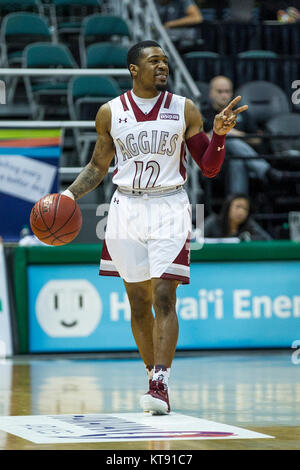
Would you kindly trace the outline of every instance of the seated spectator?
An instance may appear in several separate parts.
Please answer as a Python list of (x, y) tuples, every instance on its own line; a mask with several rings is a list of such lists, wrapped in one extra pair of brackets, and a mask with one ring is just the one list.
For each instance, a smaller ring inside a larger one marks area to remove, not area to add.
[(175, 0), (155, 0), (157, 8), (163, 24), (165, 28), (173, 28), (197, 24), (201, 23), (203, 19), (201, 12), (196, 4), (193, 0), (183, 0), (179, 1)]
[(250, 201), (247, 195), (241, 194), (232, 194), (226, 199), (222, 207), (220, 214), (212, 214), (207, 217), (204, 222), (204, 238), (220, 238), (237, 237), (244, 241), (257, 240), (271, 240), (272, 238), (264, 229), (263, 230), (250, 214)]
[[(237, 157), (243, 157), (240, 159), (229, 159), (228, 164), (229, 170), (228, 181), (230, 193), (241, 193), (248, 194), (249, 186), (249, 175), (252, 173), (257, 178), (263, 182), (268, 183), (280, 182), (285, 177), (284, 172), (274, 169), (271, 166), (266, 160), (258, 158), (261, 141), (260, 137), (246, 139), (247, 134), (258, 134), (260, 131), (248, 112), (246, 111), (237, 115), (237, 123), (234, 129), (229, 132), (226, 139), (226, 150), (228, 154)], [(204, 123), (204, 131), (208, 134), (212, 133), (214, 116), (222, 110), (233, 99), (233, 86), (231, 80), (224, 76), (217, 76), (212, 79), (209, 85), (209, 98), (210, 104), (202, 112)], [(230, 140), (230, 136), (236, 137)]]
[(155, 4), (157, 8), (160, 18), (164, 26), (168, 31), (171, 40), (178, 44), (182, 42), (197, 41), (200, 32), (190, 27), (203, 22), (203, 18), (201, 12), (196, 3), (192, 0), (155, 0)]

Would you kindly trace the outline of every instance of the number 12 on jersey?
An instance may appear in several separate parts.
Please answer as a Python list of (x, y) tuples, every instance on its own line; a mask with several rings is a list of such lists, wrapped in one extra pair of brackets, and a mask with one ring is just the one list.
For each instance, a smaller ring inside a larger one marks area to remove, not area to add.
[(147, 185), (146, 183), (145, 188), (154, 187), (160, 172), (160, 166), (158, 162), (156, 161), (148, 161), (146, 165), (144, 165), (144, 162), (140, 161), (135, 161), (136, 168), (135, 175), (133, 181), (133, 188), (136, 189), (140, 189), (141, 187), (141, 181), (143, 176), (147, 171), (148, 178)]

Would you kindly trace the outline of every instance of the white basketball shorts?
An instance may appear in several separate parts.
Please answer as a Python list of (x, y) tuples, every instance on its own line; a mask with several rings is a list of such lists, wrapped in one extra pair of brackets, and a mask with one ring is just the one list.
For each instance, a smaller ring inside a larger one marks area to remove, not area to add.
[(188, 284), (190, 277), (190, 246), (189, 242), (191, 230), (191, 212), (189, 200), (186, 191), (181, 188), (177, 192), (169, 194), (133, 196), (121, 193), (117, 188), (112, 198), (110, 205), (100, 265), (100, 275), (113, 276), (119, 276), (128, 282), (140, 282), (155, 278), (160, 278), (176, 280), (183, 284)]

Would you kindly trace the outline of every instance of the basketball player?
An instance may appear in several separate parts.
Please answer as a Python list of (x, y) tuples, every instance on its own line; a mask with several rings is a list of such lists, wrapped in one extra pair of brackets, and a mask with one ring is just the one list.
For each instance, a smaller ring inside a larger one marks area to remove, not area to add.
[(134, 337), (148, 374), (149, 390), (141, 399), (140, 403), (143, 410), (156, 414), (167, 414), (170, 410), (168, 391), (168, 380), (178, 338), (178, 321), (175, 308), (177, 285), (189, 283), (189, 236), (191, 229), (191, 221), (188, 196), (183, 188), (186, 178), (186, 168), (185, 149), (186, 145), (205, 176), (211, 178), (219, 173), (225, 154), (225, 135), (234, 127), (237, 114), (245, 110), (247, 105), (234, 109), (241, 97), (236, 97), (215, 119), (211, 142), (203, 131), (202, 118), (200, 112), (191, 100), (165, 91), (169, 74), (168, 57), (155, 41), (143, 41), (133, 46), (128, 53), (128, 66), (133, 82), (133, 89), (101, 106), (96, 117), (96, 126), (98, 137), (91, 160), (64, 193), (74, 199), (78, 199), (97, 187), (105, 176), (114, 157), (117, 165), (112, 180), (118, 186), (111, 200), (100, 266), (100, 275), (122, 276), (131, 306), (131, 326)]

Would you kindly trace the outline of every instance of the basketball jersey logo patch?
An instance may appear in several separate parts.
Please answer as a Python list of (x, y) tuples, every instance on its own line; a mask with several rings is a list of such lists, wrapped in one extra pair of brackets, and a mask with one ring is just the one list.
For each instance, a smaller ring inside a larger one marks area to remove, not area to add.
[(179, 120), (179, 114), (167, 113), (160, 113), (160, 119), (165, 120)]

